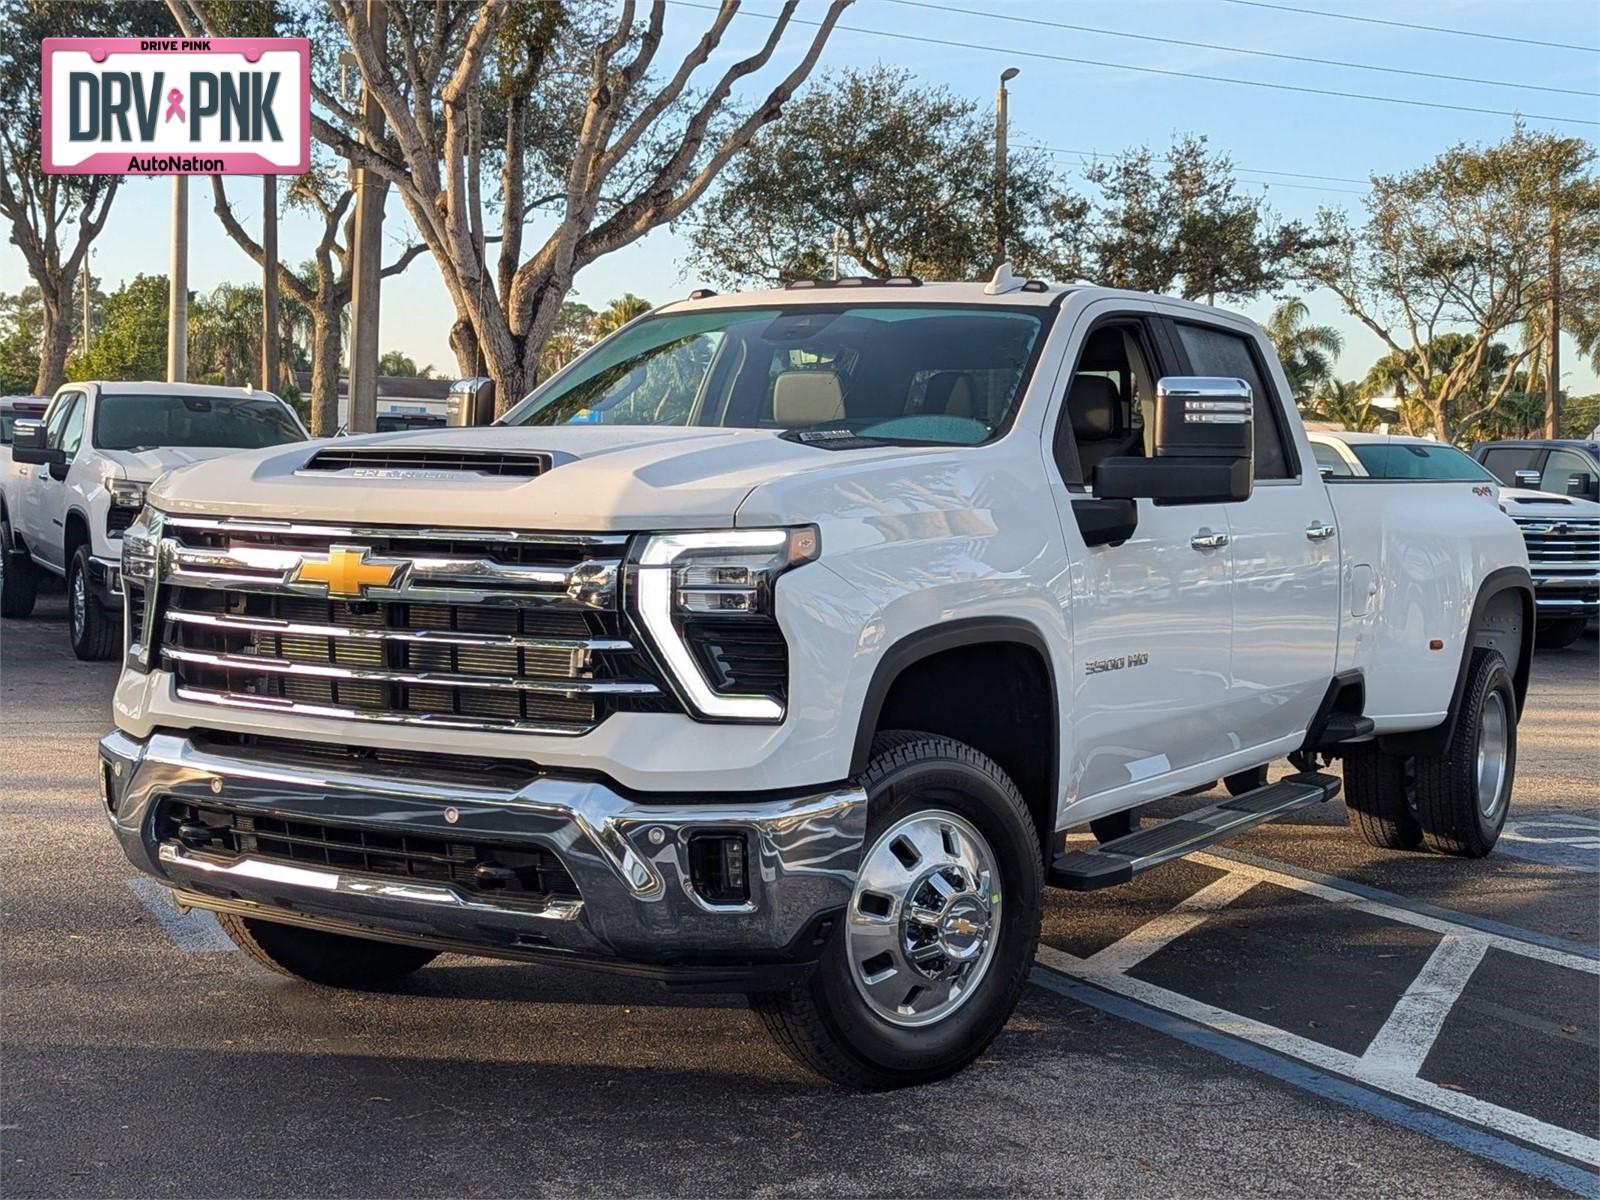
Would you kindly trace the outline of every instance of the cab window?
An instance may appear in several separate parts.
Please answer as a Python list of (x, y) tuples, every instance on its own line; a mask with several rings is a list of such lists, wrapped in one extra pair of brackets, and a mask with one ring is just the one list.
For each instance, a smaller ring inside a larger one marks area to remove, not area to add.
[(1515, 471), (1520, 470), (1537, 470), (1544, 452), (1542, 447), (1519, 447), (1506, 446), (1491, 448), (1484, 452), (1481, 460), (1483, 465), (1505, 485), (1516, 486)]
[(1314, 459), (1321, 474), (1327, 477), (1353, 477), (1354, 471), (1334, 447), (1319, 441), (1312, 441), (1311, 446)]
[(1572, 451), (1556, 449), (1551, 451), (1544, 467), (1538, 490), (1566, 495), (1568, 491), (1569, 481), (1573, 475), (1583, 473), (1594, 474), (1594, 469), (1584, 457)]
[(1293, 457), (1286, 452), (1276, 398), (1249, 340), (1245, 336), (1215, 327), (1179, 322), (1176, 327), (1194, 375), (1241, 378), (1250, 386), (1254, 400), (1254, 476), (1255, 480), (1292, 478), (1299, 474)]
[(1142, 327), (1138, 322), (1118, 322), (1095, 327), (1086, 339), (1068, 383), (1056, 436), (1056, 459), (1066, 484), (1077, 486), (1092, 484), (1095, 468), (1106, 458), (1116, 456), (1149, 456), (1152, 451), (1147, 439), (1152, 436), (1156, 373)]

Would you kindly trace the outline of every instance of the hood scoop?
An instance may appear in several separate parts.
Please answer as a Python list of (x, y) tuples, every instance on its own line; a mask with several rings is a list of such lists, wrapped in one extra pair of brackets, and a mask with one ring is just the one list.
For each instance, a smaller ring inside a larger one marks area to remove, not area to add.
[(363, 478), (398, 479), (443, 479), (463, 475), (503, 476), (527, 479), (538, 477), (563, 461), (570, 461), (573, 456), (540, 451), (515, 451), (481, 450), (395, 445), (327, 447), (314, 454), (301, 470), (311, 472), (331, 472)]

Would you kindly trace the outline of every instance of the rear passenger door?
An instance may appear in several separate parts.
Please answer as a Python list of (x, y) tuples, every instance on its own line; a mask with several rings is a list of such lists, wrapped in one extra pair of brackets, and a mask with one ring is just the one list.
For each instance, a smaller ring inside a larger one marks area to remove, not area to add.
[(1241, 749), (1298, 739), (1310, 723), (1331, 679), (1335, 664), (1341, 589), (1338, 533), (1329, 496), (1296, 420), (1284, 408), (1288, 390), (1269, 344), (1253, 326), (1181, 320), (1171, 322), (1190, 375), (1238, 377), (1249, 383), (1254, 397), (1254, 478), (1249, 500), (1224, 506), (1231, 540), (1233, 575), (1233, 641), (1227, 705), (1231, 727)]

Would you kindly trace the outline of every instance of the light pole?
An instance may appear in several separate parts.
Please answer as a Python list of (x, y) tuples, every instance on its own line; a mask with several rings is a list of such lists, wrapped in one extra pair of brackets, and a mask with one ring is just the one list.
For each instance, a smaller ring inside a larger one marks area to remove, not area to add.
[(1007, 260), (1007, 123), (1007, 83), (1021, 72), (1017, 67), (1008, 67), (1001, 74), (996, 100), (996, 129), (995, 133), (996, 153), (995, 171), (996, 179), (995, 212), (996, 246), (996, 267)]

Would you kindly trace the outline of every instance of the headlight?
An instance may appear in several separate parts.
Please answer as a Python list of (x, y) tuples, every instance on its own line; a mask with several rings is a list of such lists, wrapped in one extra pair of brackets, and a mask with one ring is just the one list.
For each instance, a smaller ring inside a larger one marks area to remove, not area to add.
[(819, 533), (813, 525), (795, 528), (661, 534), (646, 538), (636, 548), (633, 596), (636, 613), (656, 651), (696, 715), (707, 720), (782, 721), (787, 701), (787, 648), (775, 618), (775, 582), (782, 573), (818, 557)]
[(109, 496), (112, 507), (136, 510), (143, 508), (146, 491), (149, 485), (108, 475), (102, 478), (102, 485)]
[(145, 505), (122, 535), (122, 578), (124, 593), (125, 665), (143, 674), (151, 669), (156, 650), (156, 620), (160, 588), (159, 550), (162, 532), (163, 514)]

